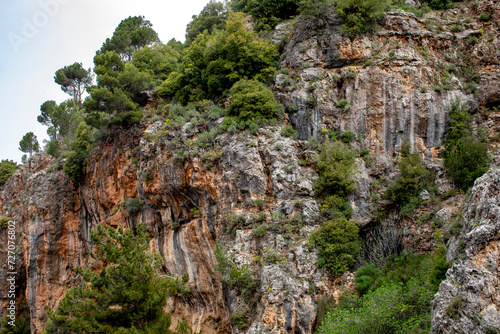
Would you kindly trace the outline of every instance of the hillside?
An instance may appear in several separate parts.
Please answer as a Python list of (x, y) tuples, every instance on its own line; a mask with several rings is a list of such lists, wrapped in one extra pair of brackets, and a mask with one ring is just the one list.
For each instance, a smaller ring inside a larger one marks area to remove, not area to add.
[[(64, 109), (76, 120), (66, 135), (56, 134), (51, 140), (59, 146), (34, 154), (0, 187), (0, 245), (9, 244), (8, 220), (16, 222), (15, 270), (8, 269), (8, 248), (0, 249), (0, 291), (9, 291), (8, 272), (16, 271), (16, 304), (23, 305), (33, 333), (43, 333), (51, 319), (47, 309), (56, 310), (68, 290), (82, 283), (78, 266), (99, 271), (102, 264), (90, 255), (97, 249), (90, 233), (100, 225), (136, 230), (144, 222), (150, 237), (149, 250), (163, 257), (162, 273), (185, 281), (189, 291), (169, 297), (164, 311), (172, 316), (172, 329), (185, 318), (191, 329), (205, 333), (354, 333), (363, 328), (366, 333), (397, 332), (369, 305), (402, 305), (394, 323), (407, 333), (494, 333), (500, 331), (499, 207), (500, 129), (500, 1), (457, 2), (452, 9), (421, 11), (391, 7), (376, 24), (376, 29), (351, 36), (342, 26), (346, 20), (332, 7), (319, 15), (286, 15), (272, 24), (245, 7), (246, 14), (220, 11), (218, 24), (203, 32), (194, 18), (185, 44), (174, 41), (156, 46), (136, 45), (121, 49), (109, 38), (94, 59), (97, 81), (80, 107), (76, 96)], [(394, 295), (398, 290), (402, 299), (386, 300), (383, 292)], [(351, 319), (364, 327), (340, 327)], [(355, 279), (364, 276), (374, 280), (369, 284)], [(9, 303), (2, 292), (2, 310)], [(367, 275), (367, 263), (375, 265)], [(412, 291), (421, 285), (426, 291)], [(332, 301), (340, 297), (340, 307)]]

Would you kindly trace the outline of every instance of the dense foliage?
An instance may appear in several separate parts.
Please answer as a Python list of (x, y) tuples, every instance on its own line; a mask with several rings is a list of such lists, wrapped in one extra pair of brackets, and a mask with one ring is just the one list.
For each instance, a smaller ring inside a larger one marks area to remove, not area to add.
[(326, 304), (326, 309), (321, 312), (327, 314), (320, 319), (321, 325), (318, 333), (409, 333), (428, 333), (430, 328), (430, 322), (431, 302), (439, 284), (444, 278), (449, 265), (446, 261), (444, 246), (440, 246), (435, 255), (416, 255), (406, 252), (390, 261), (382, 268), (378, 268), (371, 264), (364, 265), (356, 271), (356, 283), (359, 296), (346, 291), (339, 299), (339, 304)]
[(63, 168), (64, 173), (66, 174), (73, 183), (78, 184), (82, 181), (86, 171), (86, 166), (92, 141), (91, 134), (91, 127), (82, 122), (81, 122), (77, 130), (76, 140), (70, 143), (71, 150), (65, 152), (64, 157), (67, 159)]
[(216, 30), (212, 33), (205, 32), (197, 37), (185, 51), (180, 71), (171, 73), (158, 89), (158, 95), (165, 97), (174, 97), (181, 103), (206, 99), (216, 99), (229, 94), (229, 90), (235, 83), (244, 78), (258, 80), (262, 82), (267, 82), (274, 72), (278, 55), (276, 47), (269, 41), (261, 40), (254, 31), (246, 29), (243, 13), (230, 13), (224, 30)]
[(327, 140), (319, 146), (319, 153), (315, 161), (319, 177), (314, 184), (314, 190), (316, 195), (323, 199), (325, 207), (331, 210), (334, 216), (347, 216), (352, 209), (347, 201), (347, 197), (355, 188), (354, 176), (356, 171), (355, 155), (355, 151), (349, 149), (347, 145), (340, 141), (333, 141)]
[(108, 228), (106, 229), (99, 225), (96, 231), (92, 232), (92, 239), (96, 246), (95, 256), (101, 265), (100, 271), (96, 273), (90, 269), (84, 271), (80, 270), (83, 280), (80, 285), (68, 291), (55, 312), (48, 311), (50, 319), (46, 329), (50, 333), (173, 333), (169, 328), (171, 323), (170, 316), (163, 311), (167, 301), (167, 297), (189, 291), (180, 280), (172, 279), (161, 274), (163, 261), (160, 255), (149, 253), (149, 236), (144, 224), (140, 224), (137, 229), (136, 234), (130, 230)]
[(66, 93), (70, 95), (75, 103), (81, 104), (82, 100), (82, 95), (84, 92), (86, 87), (92, 83), (91, 69), (85, 70), (82, 65), (83, 64), (75, 62), (74, 64), (65, 67), (56, 71), (54, 79), (56, 83), (60, 85), (62, 90)]
[(16, 170), (18, 166), (16, 162), (9, 160), (5, 159), (0, 162), (0, 186), (2, 186), (7, 180)]
[(263, 30), (271, 30), (279, 23), (284, 20), (296, 15), (298, 7), (298, 0), (232, 0), (230, 5), (233, 10), (247, 13), (251, 15), (256, 24), (254, 28), (258, 31)]
[(331, 275), (339, 275), (346, 271), (349, 267), (355, 263), (361, 248), (361, 241), (359, 235), (359, 228), (355, 225), (353, 221), (349, 221), (344, 218), (332, 220), (323, 223), (321, 227), (312, 232), (310, 236), (310, 243), (318, 249), (318, 267), (326, 267)]
[(390, 0), (336, 0), (336, 9), (338, 14), (340, 15), (344, 22), (342, 26), (343, 31), (351, 37), (355, 37), (358, 34), (370, 32), (374, 31), (377, 23), (383, 19), (385, 12), (390, 4)]
[(446, 140), (444, 154), (444, 166), (447, 173), (453, 180), (460, 189), (465, 190), (471, 187), (476, 179), (481, 176), (487, 171), (490, 160), (487, 154), (487, 147), (485, 143), (477, 138), (473, 131), (471, 124), (472, 117), (463, 105), (457, 100), (452, 105), (450, 116), (451, 120), (449, 129), (446, 135)]
[(159, 41), (158, 35), (152, 28), (152, 24), (142, 16), (129, 17), (126, 19), (122, 20), (115, 30), (112, 37), (108, 38), (97, 53), (100, 54), (104, 54), (109, 51), (115, 51), (120, 55), (122, 59), (130, 61), (135, 51)]
[(275, 100), (274, 96), (271, 90), (262, 83), (255, 80), (239, 80), (231, 89), (232, 102), (228, 109), (228, 114), (232, 116), (236, 116), (243, 120), (247, 120), (255, 118), (274, 118), (278, 115), (280, 108), (279, 104)]
[(29, 157), (31, 157), (33, 153), (39, 152), (40, 147), (36, 135), (35, 136), (33, 132), (27, 132), (23, 137), (19, 143), (19, 150), (20, 150), (25, 153), (29, 153)]
[(76, 130), (83, 117), (83, 112), (77, 103), (72, 100), (69, 100), (58, 105), (55, 101), (50, 100), (43, 103), (40, 108), (41, 112), (37, 119), (41, 124), (48, 126), (47, 133), (49, 137), (49, 140), (46, 146), (47, 153), (55, 157), (59, 156), (61, 151), (67, 148), (70, 142), (76, 139)]
[(215, 1), (216, 0), (210, 0), (210, 1), (199, 14), (192, 17), (192, 21), (188, 25), (186, 31), (186, 43), (189, 44), (200, 34), (202, 34), (205, 30), (209, 33), (213, 32), (216, 29), (220, 30), (224, 28), (228, 15), (227, 9), (224, 3)]
[(392, 201), (400, 211), (406, 207), (410, 210), (419, 204), (421, 200), (419, 194), (425, 189), (431, 190), (432, 181), (430, 172), (429, 172), (424, 164), (420, 155), (418, 152), (411, 152), (411, 146), (408, 140), (406, 138), (402, 143), (400, 151), (401, 159), (398, 165), (400, 172), (400, 174), (393, 184), (388, 189), (385, 196)]

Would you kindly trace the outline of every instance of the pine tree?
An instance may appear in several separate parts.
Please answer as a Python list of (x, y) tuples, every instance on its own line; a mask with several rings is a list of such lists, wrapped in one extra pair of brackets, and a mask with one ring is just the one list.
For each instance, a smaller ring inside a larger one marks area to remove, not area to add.
[[(96, 250), (93, 255), (102, 266), (99, 272), (77, 269), (82, 276), (81, 284), (68, 291), (55, 312), (49, 310), (48, 314), (50, 319), (46, 329), (48, 334), (55, 333), (173, 333), (169, 328), (171, 324), (170, 316), (163, 313), (167, 297), (189, 292), (183, 281), (171, 278), (161, 274), (163, 260), (160, 255), (149, 253), (149, 238), (145, 224), (140, 224), (135, 234), (131, 230), (104, 228), (100, 224), (92, 234), (92, 239), (95, 244)], [(182, 327), (186, 327), (186, 323), (181, 321)]]
[(32, 154), (38, 152), (39, 152), (39, 143), (36, 136), (33, 132), (27, 132), (23, 137), (19, 143), (19, 150), (20, 150), (25, 153), (29, 153), (29, 157), (31, 158)]

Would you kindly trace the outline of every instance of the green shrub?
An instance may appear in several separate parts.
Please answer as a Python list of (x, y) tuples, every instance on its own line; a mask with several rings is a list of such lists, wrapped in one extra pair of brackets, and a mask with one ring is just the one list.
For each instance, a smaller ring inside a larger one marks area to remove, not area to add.
[(343, 99), (339, 100), (336, 104), (336, 107), (344, 109), (344, 111), (347, 111), (351, 106), (347, 100)]
[(337, 12), (343, 20), (344, 24), (342, 26), (343, 31), (350, 37), (354, 38), (357, 34), (375, 32), (376, 24), (384, 18), (385, 12), (388, 9), (390, 2), (389, 0), (336, 0), (336, 8)]
[(355, 160), (355, 152), (348, 149), (346, 145), (338, 141), (332, 142), (327, 139), (324, 143), (320, 145), (320, 151), (315, 161), (319, 176), (314, 185), (314, 189), (316, 196), (325, 197), (331, 195), (337, 195), (343, 199), (352, 192), (355, 188), (354, 174), (356, 169)]
[(232, 97), (232, 102), (228, 109), (228, 114), (231, 116), (236, 116), (243, 120), (247, 120), (261, 118), (273, 118), (278, 117), (280, 110), (280, 106), (275, 100), (274, 96), (271, 90), (264, 85), (264, 84), (254, 80), (244, 80), (246, 79), (238, 81), (231, 89)]
[(82, 182), (85, 175), (88, 156), (92, 141), (91, 136), (91, 130), (89, 126), (82, 122), (77, 129), (76, 141), (70, 143), (71, 150), (66, 152), (64, 155), (67, 159), (63, 168), (64, 172), (74, 184), (79, 184)]
[(459, 315), (465, 305), (465, 298), (462, 294), (458, 294), (446, 308), (445, 310), (448, 316), (452, 318), (458, 318)]
[(16, 171), (18, 166), (16, 162), (9, 160), (5, 159), (0, 162), (0, 186), (2, 186), (12, 174)]
[(433, 182), (430, 179), (430, 173), (422, 162), (422, 159), (418, 152), (411, 153), (411, 146), (406, 138), (402, 143), (400, 151), (402, 158), (398, 165), (401, 173), (394, 183), (388, 189), (385, 196), (391, 200), (399, 209), (403, 209), (405, 206), (418, 204), (420, 200), (419, 194), (425, 189), (430, 189), (430, 184)]
[(297, 136), (296, 132), (292, 126), (287, 126), (282, 129), (280, 134), (285, 137), (296, 138)]
[(246, 318), (245, 312), (241, 310), (235, 310), (231, 315), (231, 320), (234, 325), (240, 330), (243, 330), (247, 328), (248, 326)]
[(490, 21), (491, 18), (489, 14), (485, 12), (484, 12), (480, 14), (478, 19), (480, 20), (478, 21), (486, 22)]
[(121, 204), (122, 208), (126, 209), (129, 214), (136, 214), (140, 212), (142, 206), (140, 200), (137, 198), (128, 198)]
[(444, 9), (448, 9), (453, 8), (454, 4), (453, 4), (452, 0), (425, 0), (429, 5), (430, 8), (435, 9), (439, 9), (437, 10)]
[(354, 133), (352, 131), (348, 130), (348, 131), (343, 132), (341, 136), (342, 139), (345, 143), (350, 144), (354, 139)]
[(327, 314), (319, 329), (318, 334), (375, 334), (384, 333), (388, 334), (397, 333), (421, 333), (428, 332), (430, 328), (430, 320), (431, 302), (434, 294), (419, 280), (413, 278), (405, 285), (398, 283), (392, 283), (379, 288), (358, 299), (351, 295), (343, 300)]
[(358, 292), (362, 295), (374, 290), (376, 288), (381, 284), (382, 270), (378, 268), (374, 265), (370, 263), (361, 267), (356, 271), (356, 275), (355, 280)]
[(252, 230), (254, 235), (259, 237), (265, 235), (266, 231), (267, 233), (268, 225), (265, 223), (263, 223), (263, 224), (255, 226)]
[(349, 221), (345, 218), (341, 218), (324, 222), (321, 227), (312, 232), (310, 236), (310, 243), (318, 249), (318, 267), (327, 267), (329, 274), (334, 276), (339, 275), (346, 271), (349, 267), (355, 263), (361, 248), (361, 243), (359, 235), (359, 228), (355, 225), (353, 221)]
[(460, 189), (465, 190), (471, 187), (476, 179), (481, 176), (487, 171), (490, 160), (487, 154), (487, 145), (476, 138), (471, 128), (471, 116), (458, 100), (452, 104), (450, 115), (451, 120), (449, 129), (446, 135), (445, 149), (443, 153), (444, 159), (444, 167), (448, 175), (453, 179), (455, 183)]
[(450, 27), (450, 31), (453, 32), (459, 32), (463, 31), (463, 27), (460, 25), (454, 25)]

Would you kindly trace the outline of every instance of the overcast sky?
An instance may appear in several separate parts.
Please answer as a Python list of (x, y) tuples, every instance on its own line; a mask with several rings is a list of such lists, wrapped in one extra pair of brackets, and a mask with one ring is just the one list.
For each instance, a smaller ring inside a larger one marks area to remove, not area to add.
[(209, 0), (188, 0), (182, 1), (162, 0), (5, 0), (0, 1), (0, 159), (9, 159), (20, 162), (23, 153), (18, 150), (18, 143), (26, 132), (33, 131), (38, 137), (40, 144), (47, 138), (46, 132), (47, 128), (38, 123), (36, 119), (40, 112), (39, 108), (42, 103), (48, 100), (55, 100), (59, 103), (69, 98), (53, 80), (54, 74), (58, 69), (76, 62), (82, 62), (85, 68), (93, 67), (93, 57), (107, 37), (111, 37), (119, 22), (129, 16), (142, 15), (152, 23), (162, 42), (166, 43), (172, 38), (183, 41), (186, 27), (192, 16), (198, 14)]

